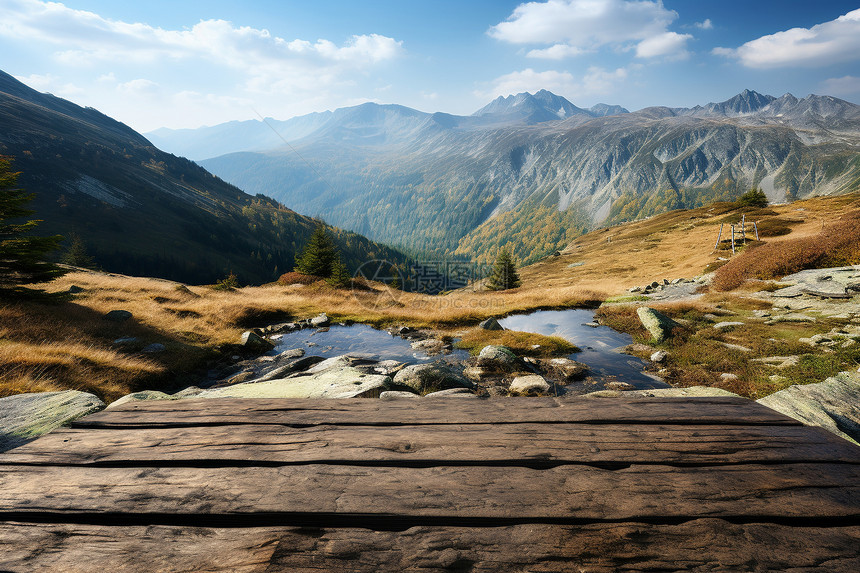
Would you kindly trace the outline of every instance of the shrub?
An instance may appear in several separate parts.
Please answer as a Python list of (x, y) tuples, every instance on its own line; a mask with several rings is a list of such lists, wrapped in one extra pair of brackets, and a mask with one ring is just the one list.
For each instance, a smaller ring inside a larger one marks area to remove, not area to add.
[(748, 249), (717, 270), (712, 285), (713, 289), (723, 291), (732, 290), (740, 286), (748, 279), (776, 279), (806, 269), (851, 265), (860, 263), (860, 212), (854, 212), (844, 217), (832, 226), (821, 231), (817, 235), (773, 243), (768, 243)]

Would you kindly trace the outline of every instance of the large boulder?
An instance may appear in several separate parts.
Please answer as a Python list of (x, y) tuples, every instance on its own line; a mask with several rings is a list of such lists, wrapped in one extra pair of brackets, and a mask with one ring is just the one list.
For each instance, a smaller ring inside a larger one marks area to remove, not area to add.
[(513, 370), (519, 366), (519, 361), (516, 355), (507, 347), (498, 345), (488, 345), (483, 347), (478, 356), (477, 365), (480, 367), (493, 369), (503, 371)]
[(587, 365), (567, 358), (555, 358), (541, 362), (541, 367), (544, 371), (562, 381), (571, 381), (583, 378), (587, 375), (589, 369)]
[(529, 395), (542, 394), (548, 392), (552, 386), (540, 375), (527, 375), (515, 377), (510, 384), (509, 390), (512, 394)]
[(196, 396), (200, 398), (340, 398), (377, 397), (391, 387), (391, 377), (382, 375), (365, 373), (355, 368), (347, 366), (330, 368), (314, 374), (298, 375), (288, 378), (246, 383), (205, 391)]
[(145, 390), (125, 395), (111, 403), (106, 407), (109, 409), (131, 402), (166, 400), (173, 400), (181, 398), (181, 396), (170, 395), (163, 392), (152, 390)]
[(112, 310), (105, 314), (104, 318), (110, 321), (120, 323), (124, 322), (132, 318), (132, 312), (125, 310), (118, 309), (116, 310)]
[(52, 430), (83, 416), (104, 409), (106, 404), (93, 394), (72, 390), (65, 391), (19, 394), (0, 399), (0, 452), (19, 446)]
[(423, 394), (453, 388), (471, 388), (475, 385), (461, 374), (446, 364), (434, 363), (432, 364), (418, 364), (405, 367), (396, 374), (393, 380), (395, 385), (409, 388), (416, 392)]
[(266, 352), (273, 349), (274, 345), (270, 342), (266, 340), (253, 331), (245, 331), (240, 338), (240, 344), (247, 349), (262, 352)]
[(860, 372), (843, 372), (820, 383), (792, 386), (756, 401), (759, 403), (809, 425), (819, 426), (854, 443), (860, 443)]
[(650, 333), (654, 342), (660, 343), (671, 337), (672, 330), (681, 325), (662, 313), (649, 307), (643, 306), (637, 309), (637, 313), (640, 320), (643, 325)]
[(483, 321), (479, 324), (479, 327), (485, 330), (500, 331), (504, 329), (500, 324), (496, 318), (491, 317)]

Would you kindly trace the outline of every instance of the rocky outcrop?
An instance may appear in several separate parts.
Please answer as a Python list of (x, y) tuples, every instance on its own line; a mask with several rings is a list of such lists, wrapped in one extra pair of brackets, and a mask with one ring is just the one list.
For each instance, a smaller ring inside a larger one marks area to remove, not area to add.
[(489, 345), (482, 348), (478, 356), (477, 366), (502, 371), (509, 371), (515, 369), (519, 363), (517, 356), (507, 347), (498, 345)]
[(653, 342), (660, 343), (671, 337), (673, 329), (681, 325), (664, 314), (652, 308), (643, 306), (637, 309), (637, 313), (640, 320), (643, 325), (649, 332), (652, 336)]
[(850, 441), (860, 444), (860, 372), (843, 372), (820, 383), (792, 386), (761, 399), (756, 402), (802, 422), (807, 425), (820, 426)]
[(392, 381), (390, 377), (377, 374), (369, 374), (351, 366), (336, 366), (312, 373), (308, 372), (286, 378), (257, 382), (248, 382), (202, 392), (196, 396), (202, 398), (341, 398), (379, 397), (382, 392), (389, 389)]
[(679, 397), (739, 397), (738, 395), (719, 388), (700, 386), (680, 388), (666, 388), (624, 391), (614, 390), (605, 390), (584, 394), (583, 397), (656, 397), (660, 398)]
[(440, 363), (418, 364), (405, 367), (396, 374), (393, 381), (396, 386), (407, 387), (420, 394), (425, 394), (436, 391), (454, 388), (472, 388), (474, 384), (450, 366)]
[(509, 388), (509, 393), (520, 395), (534, 395), (543, 394), (549, 391), (551, 387), (549, 383), (540, 375), (516, 376), (512, 381)]
[(172, 400), (179, 399), (181, 396), (170, 395), (163, 392), (152, 390), (145, 390), (126, 395), (111, 403), (106, 407), (109, 409), (131, 402), (145, 401)]
[(480, 328), (486, 330), (499, 331), (504, 329), (500, 324), (496, 318), (491, 317), (481, 322), (479, 325)]
[(273, 349), (274, 345), (253, 331), (245, 331), (240, 338), (240, 345), (249, 350), (257, 352), (265, 352)]
[(66, 391), (20, 394), (0, 399), (0, 452), (19, 446), (78, 418), (105, 408), (105, 404), (96, 395), (73, 390)]

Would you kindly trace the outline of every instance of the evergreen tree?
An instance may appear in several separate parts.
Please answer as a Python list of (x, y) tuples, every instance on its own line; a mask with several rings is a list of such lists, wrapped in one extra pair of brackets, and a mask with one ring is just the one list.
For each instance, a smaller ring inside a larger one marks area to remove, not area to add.
[(338, 254), (333, 263), (330, 277), (326, 279), (329, 284), (338, 288), (343, 288), (349, 286), (351, 283), (351, 276), (347, 268)]
[(520, 287), (520, 280), (513, 259), (507, 247), (501, 249), (494, 264), (492, 272), (487, 281), (487, 287), (491, 290), (505, 290)]
[(762, 207), (761, 208), (767, 207), (769, 203), (766, 194), (760, 189), (755, 189), (755, 188), (743, 194), (737, 201), (738, 206)]
[(334, 263), (337, 256), (336, 250), (333, 242), (322, 225), (318, 225), (312, 235), (300, 256), (296, 258), (295, 271), (307, 275), (313, 275), (327, 278), (331, 276)]
[(78, 234), (70, 234), (70, 243), (66, 251), (61, 258), (61, 262), (68, 265), (73, 266), (91, 269), (95, 268), (95, 264), (93, 258), (87, 253), (85, 243)]
[(18, 173), (11, 171), (11, 157), (0, 156), (0, 291), (18, 291), (19, 285), (47, 282), (68, 272), (45, 260), (45, 255), (58, 247), (62, 236), (44, 237), (26, 236), (29, 232), (42, 221), (30, 220), (23, 222), (11, 222), (33, 214), (35, 212), (23, 207), (34, 196), (17, 187)]

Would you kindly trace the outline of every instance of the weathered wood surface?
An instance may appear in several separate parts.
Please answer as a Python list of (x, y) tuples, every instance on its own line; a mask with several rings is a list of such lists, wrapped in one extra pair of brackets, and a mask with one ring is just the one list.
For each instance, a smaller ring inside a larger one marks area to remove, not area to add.
[(558, 572), (719, 571), (735, 573), (743, 571), (860, 571), (860, 556), (845, 549), (860, 544), (860, 527), (793, 527), (764, 523), (736, 524), (720, 519), (699, 519), (681, 524), (606, 523), (573, 526), (534, 524), (482, 528), (422, 526), (400, 531), (382, 531), (363, 528), (308, 528), (286, 527), (233, 528), (194, 528), (171, 526), (129, 526), (118, 535), (115, 527), (90, 525), (9, 523), (0, 525), (0, 570), (72, 573), (83, 571), (97, 557), (99, 569), (112, 573), (208, 571), (215, 573), (262, 573), (266, 572), (313, 573), (350, 573), (460, 571), (479, 573)]
[(325, 425), (300, 428), (276, 425), (165, 427), (142, 429), (62, 429), (0, 456), (2, 464), (133, 465), (157, 462), (238, 465), (330, 463), (393, 465), (442, 465), (460, 463), (537, 466), (567, 464), (623, 464), (628, 463), (686, 465), (706, 464), (834, 462), (860, 463), (860, 448), (844, 440), (833, 440), (833, 435), (823, 429), (798, 426), (735, 426), (705, 425), (695, 426), (635, 424), (518, 424), (464, 424), (412, 426), (347, 426)]
[(91, 571), (336, 572), (467, 571), (475, 572), (692, 570), (697, 571), (860, 571), (860, 447), (743, 399), (562, 400), (525, 398), (501, 400), (438, 400), (390, 402), (375, 400), (205, 400), (135, 403), (101, 413), (0, 456), (0, 571)]
[(271, 424), (301, 426), (334, 424), (367, 426), (433, 424), (580, 423), (624, 424), (628, 423), (756, 425), (801, 425), (798, 421), (745, 399), (744, 398), (696, 398), (683, 400), (676, 398), (602, 398), (586, 399), (542, 398), (513, 398), (489, 400), (433, 400), (421, 403), (420, 408), (410, 401), (346, 400), (210, 399), (171, 401), (134, 402), (88, 416), (73, 423), (73, 427), (180, 427), (201, 425)]

